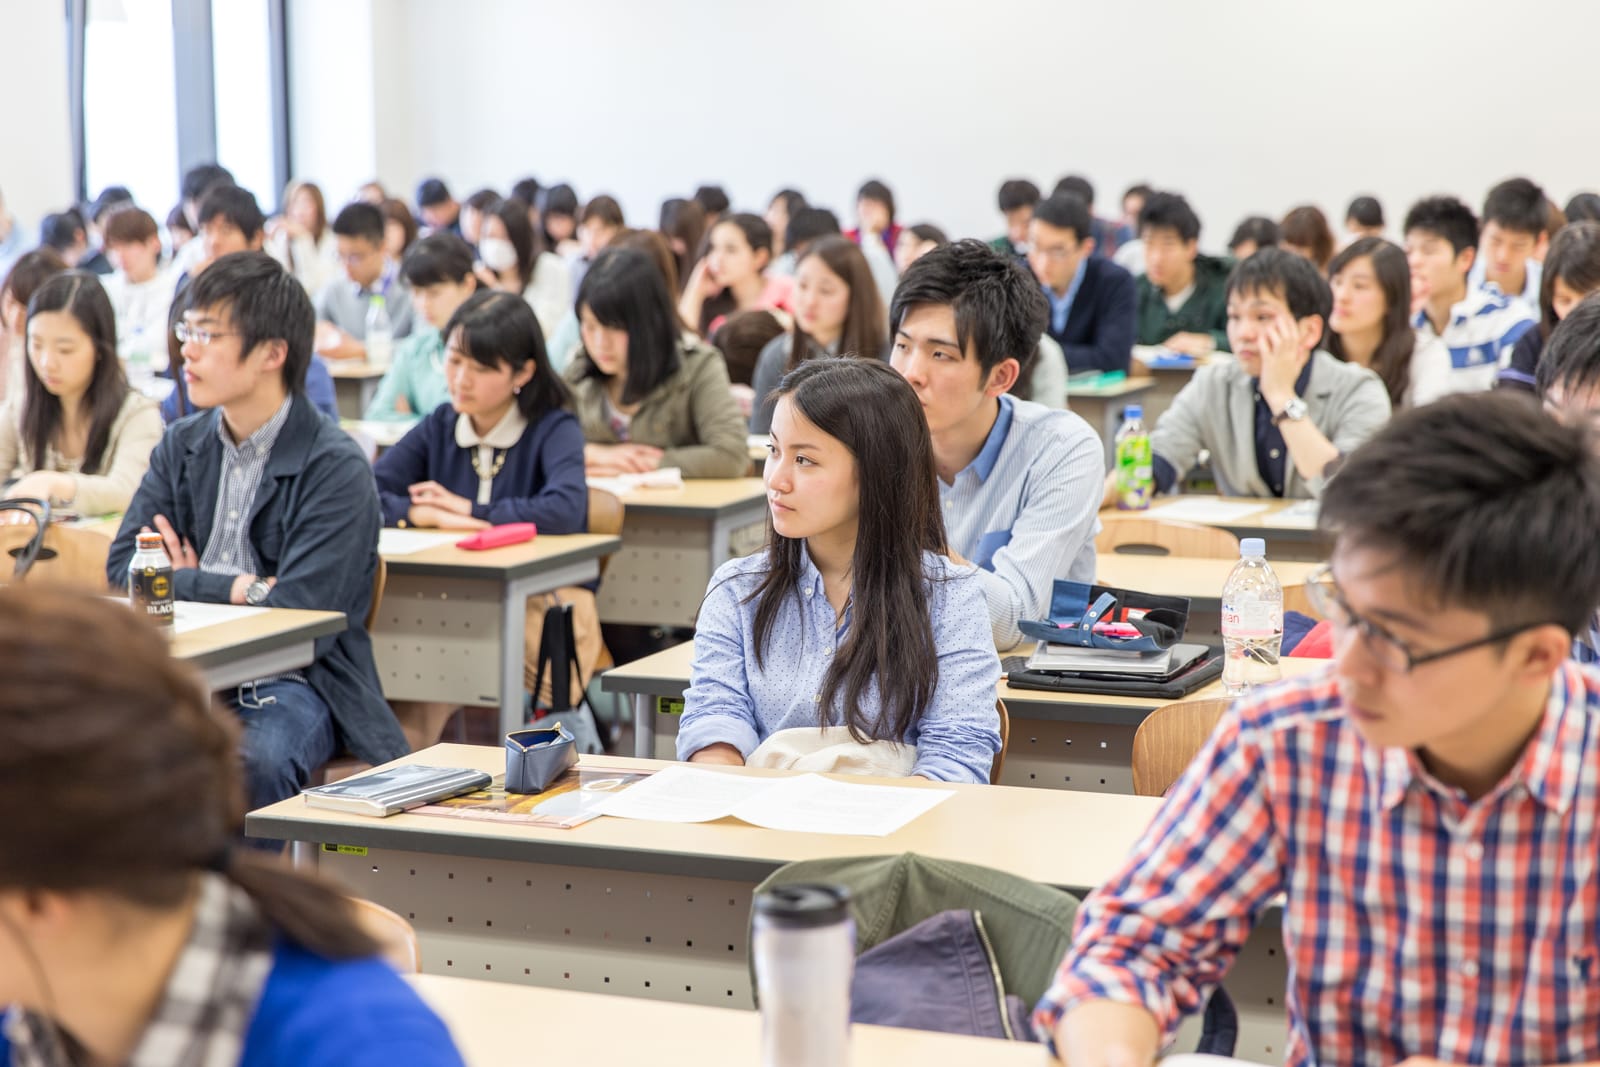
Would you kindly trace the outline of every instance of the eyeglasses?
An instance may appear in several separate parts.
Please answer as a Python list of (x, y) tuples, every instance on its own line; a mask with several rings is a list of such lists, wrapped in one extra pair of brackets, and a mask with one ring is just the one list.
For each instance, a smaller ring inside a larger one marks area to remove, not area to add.
[(1355, 628), (1367, 643), (1367, 647), (1386, 670), (1404, 674), (1426, 664), (1500, 642), (1523, 632), (1548, 623), (1525, 623), (1495, 631), (1483, 637), (1441, 650), (1422, 653), (1416, 652), (1382, 626), (1357, 614), (1349, 607), (1332, 576), (1331, 566), (1325, 564), (1306, 579), (1305, 587), (1311, 608), (1340, 632)]
[(1035, 255), (1052, 262), (1062, 262), (1069, 258), (1076, 250), (1063, 247), (1042, 248), (1034, 245), (1030, 250), (1030, 254)]
[(238, 332), (226, 331), (214, 331), (192, 326), (185, 322), (180, 321), (174, 324), (174, 335), (181, 345), (191, 343), (201, 347), (209, 346), (212, 341), (217, 338), (231, 336), (238, 336)]

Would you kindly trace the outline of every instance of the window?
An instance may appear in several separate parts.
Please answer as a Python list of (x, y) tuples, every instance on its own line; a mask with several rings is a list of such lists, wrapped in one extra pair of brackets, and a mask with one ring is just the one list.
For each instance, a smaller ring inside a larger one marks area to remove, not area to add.
[(83, 132), (86, 196), (93, 196), (109, 184), (126, 185), (137, 201), (159, 217), (176, 202), (179, 186), (172, 0), (88, 0), (84, 40)]

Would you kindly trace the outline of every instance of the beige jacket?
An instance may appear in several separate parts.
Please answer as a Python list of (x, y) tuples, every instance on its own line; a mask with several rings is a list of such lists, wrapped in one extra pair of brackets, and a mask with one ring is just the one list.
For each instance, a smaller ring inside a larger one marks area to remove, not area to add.
[[(730, 392), (730, 381), (722, 354), (703, 342), (685, 336), (679, 347), (681, 364), (678, 370), (644, 399), (629, 426), (629, 441), (663, 448), (661, 467), (680, 467), (684, 478), (731, 478), (743, 476), (748, 469), (747, 424)], [(587, 443), (610, 444), (621, 442), (607, 419), (603, 377), (588, 376), (593, 365), (581, 348), (563, 374), (575, 397), (575, 410)]]
[(90, 475), (78, 473), (82, 458), (67, 460), (51, 445), (42, 463), (33, 460), (22, 437), (21, 422), (22, 397), (18, 395), (0, 411), (0, 478), (19, 477), (37, 470), (73, 473), (78, 487), (70, 507), (85, 517), (124, 511), (138, 488), (149, 465), (151, 454), (165, 430), (156, 403), (131, 388), (112, 426), (99, 474)]

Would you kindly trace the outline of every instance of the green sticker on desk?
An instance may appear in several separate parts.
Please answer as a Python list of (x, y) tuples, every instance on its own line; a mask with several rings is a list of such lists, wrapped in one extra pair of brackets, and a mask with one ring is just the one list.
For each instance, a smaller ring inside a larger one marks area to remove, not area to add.
[(658, 714), (671, 715), (681, 715), (684, 710), (684, 698), (658, 697), (656, 703), (656, 710)]
[(322, 852), (344, 855), (363, 857), (368, 856), (368, 848), (361, 846), (352, 846), (323, 843), (321, 847)]

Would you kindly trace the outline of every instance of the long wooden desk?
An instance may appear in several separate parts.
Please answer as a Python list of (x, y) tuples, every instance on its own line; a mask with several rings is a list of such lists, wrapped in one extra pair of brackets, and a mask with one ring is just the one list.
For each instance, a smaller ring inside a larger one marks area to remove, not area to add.
[(754, 552), (764, 544), (767, 505), (764, 486), (760, 478), (688, 480), (680, 490), (638, 489), (621, 498), (624, 505), (623, 547), (611, 560), (598, 599), (599, 615), (604, 622), (679, 627), (692, 627), (712, 572), (727, 560)]
[(615, 536), (586, 535), (540, 536), (527, 543), (483, 551), (467, 551), (449, 544), (404, 554), (385, 554), (387, 585), (371, 638), (385, 695), (392, 699), (491, 704), (499, 707), (502, 733), (518, 728), (523, 723), (525, 602), (531, 596), (597, 579), (599, 558), (617, 550), (621, 542)]
[[(1230, 497), (1194, 494), (1156, 497), (1146, 515), (1158, 519), (1165, 517), (1184, 522), (1212, 526), (1226, 530), (1238, 537), (1260, 537), (1266, 540), (1268, 561), (1319, 561), (1327, 559), (1332, 547), (1332, 539), (1317, 528), (1315, 501)], [(1197, 505), (1204, 510), (1209, 504), (1253, 509), (1249, 514), (1211, 517), (1188, 510)], [(1167, 512), (1172, 506), (1182, 510)]]
[[(197, 667), (204, 675), (208, 688), (215, 692), (256, 679), (288, 673), (308, 666), (315, 659), (314, 644), (317, 639), (346, 629), (346, 617), (339, 612), (268, 608), (258, 614), (222, 621), (173, 636), (170, 647), (174, 656)], [(180, 619), (185, 611), (184, 602), (175, 605)]]
[(327, 359), (325, 363), (334, 382), (337, 408), (341, 419), (361, 420), (388, 368), (375, 367), (364, 360), (339, 360)]
[[(955, 795), (894, 834), (882, 838), (784, 833), (729, 820), (700, 824), (668, 824), (601, 818), (568, 831), (409, 814), (379, 820), (312, 808), (296, 797), (250, 814), (246, 830), (253, 836), (314, 842), (317, 849), (296, 848), (297, 857), (315, 856), (321, 873), (407, 917), (418, 930), (423, 972), (567, 990), (737, 1008), (752, 1006), (746, 962), (752, 888), (789, 861), (912, 852), (983, 865), (1080, 893), (1113, 875), (1160, 805), (1154, 798), (928, 783), (896, 778), (891, 784), (955, 790)], [(1285, 982), (1280, 931), (1273, 917), (1246, 944), (1227, 984), (1242, 1014), (1241, 1056), (1270, 1062), (1266, 1048), (1283, 1048)], [(498, 748), (440, 745), (404, 760), (503, 771), (504, 753)], [(585, 765), (627, 770), (660, 767), (649, 760), (584, 756)], [(780, 773), (729, 768), (728, 774), (769, 775)]]
[[(757, 1012), (684, 1004), (673, 1005), (556, 989), (541, 989), (465, 978), (419, 975), (408, 980), (449, 1027), (468, 1067), (504, 1067), (537, 1061), (558, 1064), (611, 1064), (648, 1063), (655, 1067), (749, 1067), (760, 1060), (761, 1022)], [(1045, 1067), (1050, 1061), (1042, 1045), (858, 1024), (852, 1027), (849, 1065), (877, 1067), (886, 1064), (959, 1064), (965, 1067)], [(534, 1039), (520, 1022), (537, 1019), (556, 1020), (555, 1025), (540, 1026)]]
[[(1151, 712), (1169, 701), (1151, 697), (1112, 696), (1012, 688), (1003, 677), (997, 691), (1006, 706), (1012, 726), (1001, 784), (1011, 786), (1132, 794), (1132, 740), (1138, 726)], [(629, 698), (635, 725), (635, 757), (675, 760), (675, 743), (683, 695), (689, 684), (693, 645), (691, 641), (605, 672), (601, 677), (601, 690)], [(1285, 676), (1292, 677), (1322, 669), (1328, 661), (1287, 658), (1282, 661)], [(1220, 681), (1214, 681), (1184, 699), (1216, 699), (1224, 696)], [(1007, 656), (1028, 654), (1027, 648)]]

